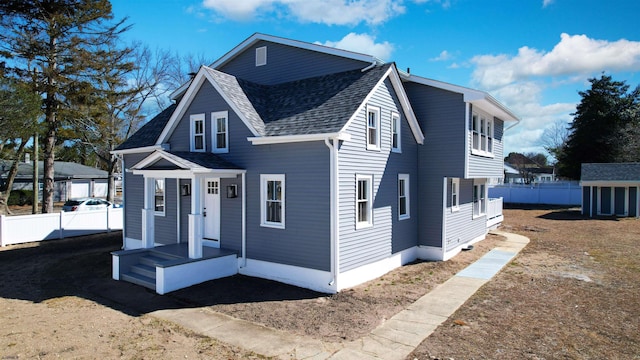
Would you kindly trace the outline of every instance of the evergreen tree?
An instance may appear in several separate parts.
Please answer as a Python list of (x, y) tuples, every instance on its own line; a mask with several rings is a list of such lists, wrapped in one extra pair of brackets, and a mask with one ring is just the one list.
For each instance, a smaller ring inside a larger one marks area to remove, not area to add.
[[(640, 89), (628, 93), (629, 86), (623, 81), (614, 81), (611, 76), (603, 75), (599, 78), (589, 79), (592, 88), (578, 93), (583, 97), (574, 114), (574, 118), (569, 129), (570, 133), (564, 147), (558, 153), (558, 171), (559, 175), (574, 179), (580, 179), (581, 163), (597, 163), (620, 162), (633, 135), (634, 124), (637, 124)], [(627, 132), (628, 136), (622, 137)]]
[(5, 71), (13, 76), (25, 79), (34, 79), (38, 91), (42, 94), (43, 100), (45, 134), (44, 139), (44, 177), (42, 213), (53, 212), (54, 168), (55, 150), (58, 133), (68, 119), (78, 119), (74, 103), (84, 96), (88, 99), (97, 95), (103, 87), (97, 86), (105, 76), (104, 69), (114, 65), (114, 56), (110, 46), (116, 42), (120, 34), (128, 29), (124, 24), (124, 20), (112, 23), (113, 17), (110, 1), (106, 0), (4, 0), (0, 5), (0, 57), (4, 57)]

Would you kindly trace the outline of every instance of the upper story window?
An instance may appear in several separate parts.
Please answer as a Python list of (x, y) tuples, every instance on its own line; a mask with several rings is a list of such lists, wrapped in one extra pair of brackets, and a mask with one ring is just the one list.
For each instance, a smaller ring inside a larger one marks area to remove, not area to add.
[(285, 174), (262, 174), (260, 177), (261, 185), (261, 226), (268, 227), (278, 228), (285, 229)]
[(393, 152), (401, 152), (401, 122), (399, 113), (391, 112), (391, 147)]
[(371, 226), (373, 225), (372, 213), (373, 203), (373, 177), (370, 175), (356, 175), (356, 229)]
[(380, 108), (371, 106), (367, 106), (367, 150), (380, 150)]
[(229, 149), (228, 142), (228, 111), (223, 111), (221, 112), (215, 112), (211, 114), (212, 124), (212, 137), (213, 141), (212, 152), (217, 153), (227, 153)]
[(190, 151), (195, 152), (201, 152), (205, 151), (205, 114), (196, 114), (190, 116)]
[(472, 116), (472, 153), (478, 155), (493, 156), (493, 130), (494, 126), (492, 117), (482, 114), (474, 112)]
[(267, 64), (267, 46), (264, 46), (256, 48), (256, 55), (255, 62), (256, 66), (262, 66)]
[(409, 178), (409, 174), (398, 174), (398, 202), (399, 220), (410, 219), (410, 200), (409, 193), (410, 195)]
[(452, 212), (458, 211), (459, 209), (459, 197), (460, 179), (458, 178), (452, 178), (451, 181), (451, 208)]

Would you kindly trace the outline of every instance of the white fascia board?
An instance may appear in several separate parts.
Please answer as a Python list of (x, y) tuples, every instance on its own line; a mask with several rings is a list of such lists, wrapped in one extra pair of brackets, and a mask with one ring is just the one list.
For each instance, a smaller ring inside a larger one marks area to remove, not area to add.
[(323, 141), (328, 138), (331, 139), (335, 139), (347, 141), (351, 138), (350, 134), (343, 132), (339, 132), (337, 133), (314, 134), (296, 135), (273, 136), (255, 137), (250, 137), (246, 139), (254, 145), (263, 145), (272, 144), (291, 143), (298, 142), (319, 141)]
[(390, 68), (386, 76), (389, 76), (393, 87), (399, 99), (415, 139), (419, 144), (423, 144), (425, 137), (420, 127), (407, 95), (402, 84), (400, 77), (396, 69), (395, 65), (390, 67)]
[(327, 54), (351, 59), (366, 62), (373, 63), (371, 62), (384, 63), (380, 60), (373, 56), (335, 48), (316, 44), (310, 43), (259, 33), (255, 33), (235, 47), (209, 66), (215, 69), (221, 67), (251, 46), (260, 41), (265, 41), (299, 48), (303, 49)]
[(189, 168), (184, 163), (176, 158), (176, 157), (161, 150), (157, 150), (157, 151), (151, 154), (131, 167), (132, 170), (140, 170), (147, 166), (152, 164), (161, 159), (164, 159), (170, 162), (179, 167), (184, 168)]
[(144, 147), (135, 148), (119, 150), (114, 150), (110, 152), (111, 154), (116, 155), (133, 154), (137, 153), (141, 153), (152, 152), (158, 150), (166, 150), (166, 144), (162, 145), (155, 145)]
[(492, 115), (497, 117), (504, 121), (509, 121), (519, 122), (519, 118), (505, 106), (499, 102), (489, 94), (483, 91), (473, 89), (444, 82), (412, 75), (409, 76), (409, 81), (461, 94), (463, 95), (463, 101), (471, 103)]

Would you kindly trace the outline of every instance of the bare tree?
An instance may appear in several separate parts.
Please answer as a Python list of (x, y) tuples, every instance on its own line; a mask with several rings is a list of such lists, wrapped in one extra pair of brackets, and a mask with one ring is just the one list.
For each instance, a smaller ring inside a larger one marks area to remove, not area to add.
[(559, 119), (554, 122), (551, 126), (545, 129), (541, 137), (541, 144), (548, 153), (556, 159), (562, 150), (567, 140), (570, 133), (569, 126), (565, 121)]

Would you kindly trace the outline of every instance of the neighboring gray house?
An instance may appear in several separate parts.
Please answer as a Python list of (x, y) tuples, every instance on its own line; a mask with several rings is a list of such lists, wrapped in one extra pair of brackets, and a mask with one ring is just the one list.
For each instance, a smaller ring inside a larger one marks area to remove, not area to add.
[(447, 260), (470, 245), (485, 238), (488, 229), (502, 222), (502, 199), (487, 199), (488, 180), (503, 177), (503, 131), (505, 122), (518, 122), (517, 116), (484, 92), (432, 80), (399, 71), (394, 63), (383, 63), (375, 57), (262, 34), (254, 34), (208, 67), (203, 66), (192, 80), (171, 94), (177, 102), (149, 122), (114, 152), (123, 160), (125, 217), (124, 250), (113, 253), (113, 279), (130, 281), (156, 290), (160, 294), (201, 282), (238, 273), (265, 278), (330, 293), (360, 284), (416, 259)]
[(582, 214), (591, 217), (599, 215), (613, 215), (627, 217), (640, 217), (640, 163), (583, 163), (581, 168), (582, 204)]
[[(108, 173), (103, 170), (71, 162), (54, 161), (54, 201), (59, 202), (74, 198), (91, 197), (106, 197), (107, 191)], [(13, 184), (12, 190), (33, 190), (33, 162), (29, 161), (25, 161), (18, 164), (18, 172)], [(8, 171), (12, 165), (12, 161), (0, 160), (0, 184), (5, 182)], [(40, 192), (42, 192), (43, 175), (43, 162), (39, 160), (38, 164)]]

